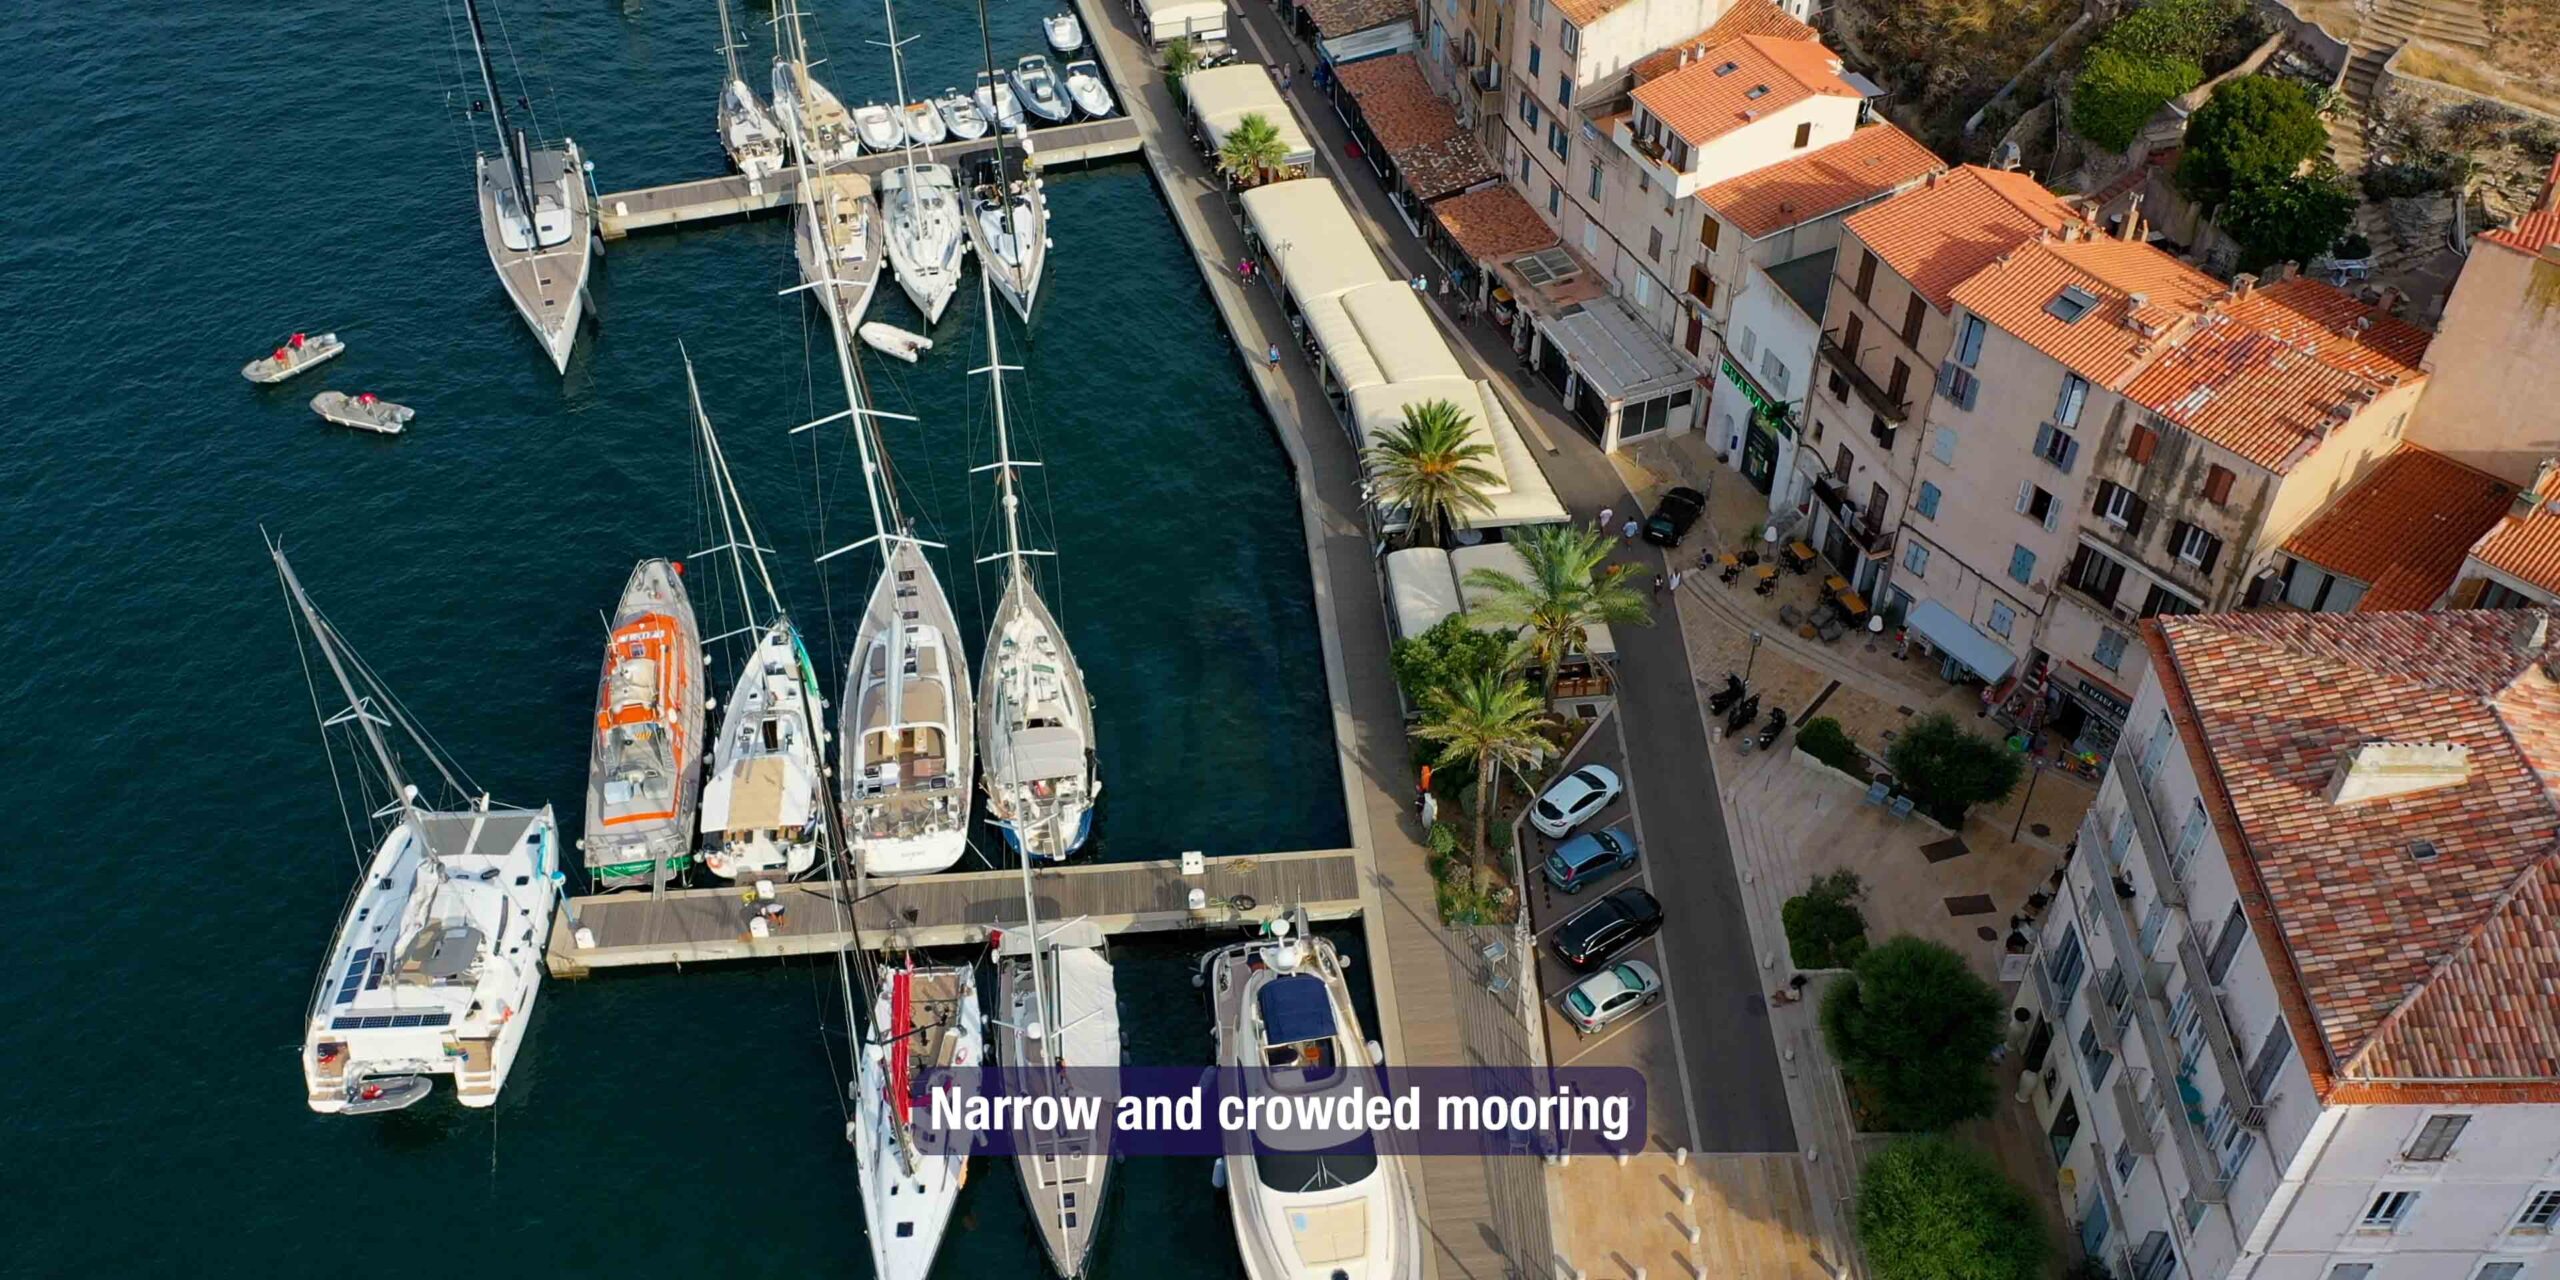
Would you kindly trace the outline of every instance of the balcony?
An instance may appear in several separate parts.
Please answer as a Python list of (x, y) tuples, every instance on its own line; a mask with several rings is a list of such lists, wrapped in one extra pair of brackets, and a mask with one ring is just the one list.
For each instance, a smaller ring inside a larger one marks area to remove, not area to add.
[(2263, 1120), (2255, 1104), (2264, 1101), (2251, 1095), (2240, 1046), (2221, 1005), (2220, 997), (2209, 983), (2206, 954), (2191, 928), (2177, 930), (2179, 962), (2190, 982), (2208, 1049), (2223, 1082), (2225, 1096), (2244, 1123), (2256, 1119), (2251, 1128), (2263, 1128)]
[[(2084, 918), (2096, 917), (2101, 923), (2120, 965), (2130, 966), (2140, 992), (2133, 1001), (2136, 1025), (2146, 1060), (2155, 1075), (2175, 1070), (2182, 1060), (2169, 1026), (2168, 985), (2175, 966), (2153, 960), (2136, 949), (2136, 930), (2126, 911), (2126, 899), (2107, 878), (2098, 876), (2097, 883), (2085, 886), (2079, 896)], [(2226, 1198), (2229, 1184), (2211, 1150), (2199, 1118), (2182, 1102), (2170, 1108), (2169, 1130), (2193, 1194), (2200, 1200), (2219, 1204)]]
[(1500, 64), (1488, 60), (1484, 65), (1477, 67), (1470, 73), (1468, 78), (1474, 89), (1481, 94), (1489, 94), (1499, 91), (1501, 84)]
[(1881, 512), (1850, 500), (1835, 478), (1825, 475), (1814, 480), (1813, 495), (1832, 515), (1836, 524), (1864, 554), (1882, 554), (1891, 540), (1891, 534), (1881, 526)]
[(1826, 330), (1820, 336), (1819, 347), (1820, 355), (1847, 379), (1860, 400), (1891, 425), (1899, 427), (1909, 419), (1909, 401), (1892, 399), (1883, 386), (1861, 370), (1853, 353), (1843, 348), (1833, 332)]
[(2183, 911), (2187, 905), (2181, 867), (2175, 861), (2175, 850), (2168, 837), (2152, 791), (2152, 779), (2145, 776), (2139, 765), (2140, 753), (2129, 734), (2121, 738), (2112, 771), (2130, 812), (2155, 892), (2173, 908)]
[[(2127, 1065), (2117, 1072), (2109, 1090), (2115, 1107), (2124, 1144), (2138, 1155), (2153, 1155), (2156, 1150), (2155, 1137), (2148, 1114), (2141, 1099), (2150, 1074)], [(2112, 1160), (2113, 1154), (2104, 1152), (2105, 1159)]]

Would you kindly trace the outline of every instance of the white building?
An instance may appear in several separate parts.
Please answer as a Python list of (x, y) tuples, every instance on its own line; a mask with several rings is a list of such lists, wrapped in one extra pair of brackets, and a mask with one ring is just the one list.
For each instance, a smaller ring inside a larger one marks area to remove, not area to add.
[(2064, 1201), (2086, 1247), (2131, 1280), (2549, 1280), (2560, 1275), (2560, 1028), (2560, 815), (2551, 780), (2560, 776), (2560, 633), (2550, 612), (2274, 613), (2162, 616), (2146, 627), (2153, 667), (2052, 904), (2044, 910), (2022, 1006), (2033, 1012), (2027, 1097), (2054, 1143)]

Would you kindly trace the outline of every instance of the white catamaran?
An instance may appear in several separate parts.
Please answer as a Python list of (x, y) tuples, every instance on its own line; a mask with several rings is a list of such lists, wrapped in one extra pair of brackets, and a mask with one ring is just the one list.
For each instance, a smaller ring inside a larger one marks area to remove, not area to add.
[(997, 343), (997, 317), (982, 278), (988, 357), (992, 407), (997, 459), (993, 466), (1004, 527), (1004, 549), (983, 559), (1003, 561), (1005, 585), (982, 657), (979, 712), (984, 780), (992, 822), (1027, 860), (1062, 861), (1086, 844), (1101, 789), (1095, 758), (1091, 708), (1083, 675), (1052, 612), (1041, 597), (1028, 564), (1035, 552), (1022, 547), (1017, 470), (1024, 465), (1013, 458), (1003, 392), (1003, 367)]
[(598, 687), (585, 822), (580, 843), (590, 881), (600, 890), (647, 884), (659, 889), (691, 865), (694, 825), (702, 788), (705, 715), (703, 651), (696, 617), (678, 564), (659, 557), (637, 563), (615, 608)]
[[(480, 1109), (494, 1105), (521, 1047), (544, 975), (541, 958), (560, 889), (553, 812), (496, 807), (445, 760), (400, 704), (308, 598), (280, 547), (269, 550), (289, 601), (345, 699), (345, 708), (322, 721), (324, 728), (354, 726), (389, 801), (376, 807), (377, 843), (341, 919), (311, 999), (301, 1060), (309, 1107), (319, 1113), (367, 1114), (401, 1109), (428, 1095), (434, 1075), (454, 1076), (459, 1103)], [(397, 730), (426, 759), (451, 796), (470, 798), (462, 808), (430, 809), (392, 751), (385, 729)]]
[(594, 219), (579, 148), (565, 137), (558, 146), (536, 146), (522, 128), (511, 125), (489, 53), (477, 0), (462, 0), (486, 103), (496, 135), (497, 153), (480, 152), (476, 157), (476, 189), (486, 250), (513, 304), (544, 346), (556, 369), (564, 373), (577, 339), (586, 296), (593, 241)]
[(786, 161), (784, 131), (741, 74), (736, 53), (742, 46), (734, 35), (726, 0), (718, 0), (722, 49), (727, 75), (719, 101), (718, 126), (722, 143), (735, 168), (753, 181), (777, 174)]
[[(1043, 930), (1033, 893), (1030, 864), (1022, 866), (1028, 928), (1004, 931), (997, 952), (996, 1054), (1009, 1092), (1056, 1091), (1062, 1098), (1076, 1088), (1077, 1072), (1118, 1068), (1123, 1060), (1116, 982), (1104, 932), (1090, 920), (1074, 920)], [(1015, 1161), (1021, 1187), (1054, 1271), (1068, 1280), (1084, 1275), (1102, 1218), (1112, 1164), (1106, 1131), (1052, 1131), (1017, 1127)]]
[[(931, 162), (931, 148), (926, 148), (926, 163), (916, 163), (914, 141), (899, 131), (900, 162), (880, 174), (880, 199), (887, 226), (887, 252), (901, 287), (924, 317), (927, 328), (939, 320), (956, 290), (968, 245), (955, 178), (948, 165)], [(908, 102), (893, 4), (883, 0), (896, 101)]]
[(861, 153), (861, 144), (848, 111), (837, 96), (813, 76), (795, 0), (784, 0), (783, 12), (777, 15), (777, 51), (772, 73), (773, 109), (804, 158), (816, 164), (839, 164), (853, 160)]
[(703, 864), (713, 875), (740, 881), (771, 875), (802, 876), (817, 864), (825, 822), (821, 772), (825, 748), (818, 725), (822, 705), (816, 670), (765, 569), (763, 554), (713, 429), (703, 409), (688, 358), (686, 366), (692, 408), (724, 543), (700, 554), (728, 553), (740, 604), (751, 609), (758, 593), (747, 582), (746, 566), (752, 565), (769, 622), (745, 627), (754, 639), (722, 717), (712, 752), (712, 774), (701, 801), (700, 851)]

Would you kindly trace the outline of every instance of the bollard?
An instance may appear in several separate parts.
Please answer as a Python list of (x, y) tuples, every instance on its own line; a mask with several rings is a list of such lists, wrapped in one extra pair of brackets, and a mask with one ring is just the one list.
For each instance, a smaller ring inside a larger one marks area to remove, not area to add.
[(1700, 1242), (1702, 1235), (1701, 1229), (1696, 1224), (1684, 1224), (1682, 1228), (1684, 1236), (1689, 1244), (1695, 1245)]
[(1685, 1167), (1689, 1154), (1688, 1149), (1684, 1147), (1675, 1149), (1675, 1167)]
[(1694, 1188), (1684, 1183), (1677, 1190), (1678, 1198), (1683, 1205), (1691, 1205), (1694, 1200)]

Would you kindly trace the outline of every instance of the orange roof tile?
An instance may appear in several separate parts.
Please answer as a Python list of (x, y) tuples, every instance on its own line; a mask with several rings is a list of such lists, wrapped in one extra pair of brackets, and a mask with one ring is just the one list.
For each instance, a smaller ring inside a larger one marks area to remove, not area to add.
[(2471, 555), (2493, 569), (2544, 590), (2560, 593), (2560, 468), (2545, 472), (2534, 491), (2539, 503), (2524, 516), (2511, 515), (2501, 521), (2474, 546)]
[(1949, 309), (1954, 288), (1988, 264), (2043, 231), (2056, 230), (2075, 219), (2069, 207), (2026, 174), (1967, 165), (1851, 216), (1844, 224), (1866, 247), (1942, 312)]
[(1785, 107), (1816, 96), (1861, 97), (1858, 91), (1841, 79), (1839, 58), (1818, 42), (1743, 35), (1711, 47), (1680, 69), (1637, 86), (1632, 96), (1692, 146), (1719, 137)]
[(2532, 256), (2540, 254), (2549, 247), (2560, 244), (2560, 210), (2545, 210), (2527, 215), (2506, 227), (2482, 233), (2480, 239)]
[(1303, 6), (1323, 37), (1336, 38), (1388, 24), (1399, 19), (1411, 22), (1416, 14), (1415, 6), (1402, 0), (1302, 0)]
[(1412, 54), (1401, 54), (1356, 62), (1338, 71), (1340, 83), (1357, 102), (1359, 113), (1416, 197), (1425, 203), (1499, 177), (1477, 139), (1457, 123), (1451, 106), (1432, 92)]
[(1630, 69), (1637, 85), (1679, 68), (1685, 60), (1720, 42), (1743, 35), (1760, 35), (1785, 40), (1820, 40), (1819, 31), (1787, 14), (1769, 0), (1740, 0), (1705, 30), (1687, 40), (1637, 60)]
[(2253, 290), (2209, 315), (2135, 378), (2125, 393), (2139, 404), (2264, 468), (2284, 474), (2319, 446), (2333, 427), (2393, 386), (2425, 377), (2414, 364), (2429, 340), (2425, 332), (2389, 318), (2322, 282), (2295, 279)]
[[(2306, 613), (2266, 611), (2159, 619), (2158, 671), (2199, 767), (2224, 799), (2227, 854), (2281, 991), (2323, 1093), (2349, 1082), (2555, 1082), (2560, 1069), (2560, 889), (2552, 862), (2560, 842), (2560, 684), (2547, 673), (2560, 632), (2541, 611)], [(2324, 797), (2343, 750), (2375, 741), (2455, 744), (2469, 749), (2468, 779), (2436, 789), (2340, 806)], [(2434, 846), (2426, 862), (2409, 852), (2417, 839)]]
[(2226, 307), (2228, 314), (2295, 344), (2340, 369), (2381, 383), (2405, 383), (2423, 377), (2422, 361), (2433, 334), (2395, 318), (2322, 281), (2301, 276), (2279, 282), (2260, 285)]
[[(2068, 240), (2040, 239), (2027, 243), (1953, 288), (1953, 298), (1998, 328), (2034, 346), (2099, 385), (2116, 388), (2148, 364), (2223, 287), (2209, 277), (2148, 244), (2101, 237)], [(2076, 287), (2094, 300), (2076, 320), (2065, 322), (2047, 309), (2067, 287)]]
[(1499, 262), (1560, 243), (1559, 239), (1523, 197), (1507, 184), (1444, 199), (1429, 206), (1445, 232), (1476, 262)]
[(2285, 553), (2370, 585), (2355, 607), (2362, 611), (2422, 609), (2434, 604), (2455, 580), (2472, 545), (2507, 513), (2516, 490), (2496, 477), (2419, 446), (2403, 444), (2285, 543)]
[(1756, 238), (1811, 221), (1915, 183), (1946, 165), (1924, 145), (1890, 122), (1859, 129), (1845, 139), (1701, 189), (1696, 197), (1747, 236)]

